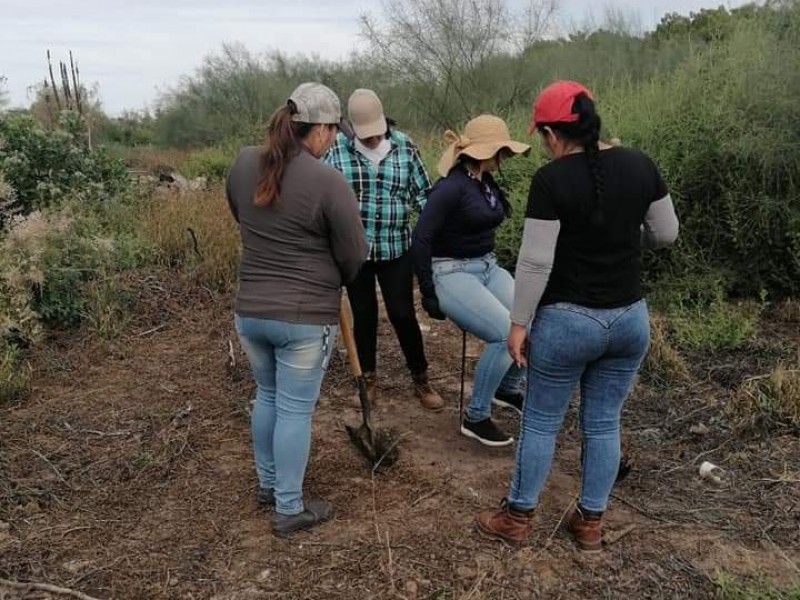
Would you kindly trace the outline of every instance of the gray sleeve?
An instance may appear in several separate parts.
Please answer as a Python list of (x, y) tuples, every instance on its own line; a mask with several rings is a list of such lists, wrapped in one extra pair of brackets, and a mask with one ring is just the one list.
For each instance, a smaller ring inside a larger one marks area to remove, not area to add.
[(654, 249), (665, 247), (674, 243), (677, 238), (679, 229), (679, 222), (677, 218), (671, 196), (668, 194), (661, 199), (651, 203), (645, 216), (642, 228), (642, 245), (647, 248)]
[(233, 217), (238, 224), (239, 221), (238, 206), (237, 206), (232, 194), (231, 179), (229, 174), (225, 182), (225, 193), (229, 209)]
[(516, 267), (514, 301), (511, 313), (511, 321), (515, 324), (525, 326), (533, 319), (548, 282), (554, 261), (556, 246), (561, 225), (559, 220), (545, 220), (526, 218), (524, 228), (523, 239)]
[(368, 249), (357, 200), (353, 191), (341, 174), (337, 172), (330, 178), (328, 198), (324, 208), (324, 212), (328, 227), (332, 253), (341, 274), (343, 283), (350, 283), (356, 276), (367, 257)]

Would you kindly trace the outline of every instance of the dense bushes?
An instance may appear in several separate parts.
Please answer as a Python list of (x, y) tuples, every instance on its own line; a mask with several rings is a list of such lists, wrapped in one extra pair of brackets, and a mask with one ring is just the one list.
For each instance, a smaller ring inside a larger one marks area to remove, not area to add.
[(91, 151), (85, 126), (80, 116), (65, 110), (61, 115), (60, 128), (48, 129), (37, 123), (32, 116), (24, 114), (13, 114), (0, 117), (0, 169), (6, 181), (15, 191), (15, 202), (13, 207), (17, 212), (27, 213), (56, 203), (68, 197), (79, 197), (88, 202), (100, 201), (112, 197), (126, 189), (128, 182), (127, 173), (122, 162), (111, 158), (101, 149)]
[[(645, 261), (650, 283), (663, 277), (721, 279), (724, 295), (757, 296), (766, 289), (770, 299), (800, 293), (800, 102), (800, 3), (774, 1), (765, 6), (707, 10), (687, 18), (668, 14), (653, 34), (633, 35), (619, 24), (554, 40), (533, 42), (521, 53), (498, 51), (480, 56), (469, 76), (456, 71), (438, 75), (442, 81), (421, 84), (407, 77), (389, 77), (379, 64), (382, 53), (338, 64), (273, 56), (263, 59), (236, 48), (226, 48), (222, 54), (210, 57), (199, 71), (163, 99), (160, 115), (153, 126), (173, 145), (215, 145), (193, 156), (188, 166), (193, 174), (220, 176), (233, 152), (219, 149), (258, 141), (270, 110), (282, 102), (294, 84), (304, 79), (318, 79), (334, 87), (344, 99), (354, 87), (367, 85), (380, 91), (388, 112), (420, 142), (428, 165), (434, 165), (441, 146), (437, 140), (444, 125), (456, 126), (480, 110), (499, 112), (511, 121), (515, 136), (524, 140), (530, 101), (537, 90), (554, 78), (574, 78), (588, 83), (597, 94), (607, 133), (649, 153), (661, 167), (675, 199), (683, 227), (679, 245), (671, 251), (647, 254)], [(529, 177), (543, 157), (535, 150), (531, 159), (508, 160), (501, 176), (516, 208), (515, 215), (499, 234), (498, 253), (503, 263), (513, 268), (518, 247)], [(434, 60), (422, 53), (407, 60)]]
[(602, 109), (609, 127), (627, 143), (642, 148), (656, 159), (671, 187), (682, 223), (680, 244), (672, 252), (649, 257), (648, 266), (654, 274), (690, 274), (709, 269), (725, 276), (727, 290), (738, 295), (758, 295), (762, 288), (779, 295), (800, 293), (800, 127), (800, 102), (800, 9), (787, 14), (779, 30), (759, 20), (743, 22), (725, 41), (684, 62), (674, 74), (643, 84), (611, 87), (603, 94)]

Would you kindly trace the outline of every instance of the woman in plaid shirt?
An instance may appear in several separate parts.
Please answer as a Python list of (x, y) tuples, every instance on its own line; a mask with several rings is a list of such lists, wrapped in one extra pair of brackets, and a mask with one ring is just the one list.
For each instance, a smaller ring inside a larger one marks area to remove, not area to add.
[(357, 89), (348, 101), (348, 114), (354, 133), (351, 137), (342, 131), (323, 159), (344, 174), (356, 194), (369, 247), (368, 259), (354, 282), (347, 286), (348, 294), (354, 317), (354, 331), (360, 361), (367, 380), (370, 398), (374, 403), (376, 395), (376, 356), (378, 313), (376, 279), (380, 286), (389, 319), (396, 333), (413, 380), (414, 395), (426, 409), (439, 410), (444, 407), (444, 400), (429, 384), (427, 373), (428, 365), (413, 300), (413, 262), (409, 252), (411, 241), (410, 217), (412, 208), (422, 210), (430, 182), (417, 148), (408, 135), (389, 127), (379, 97), (371, 90)]

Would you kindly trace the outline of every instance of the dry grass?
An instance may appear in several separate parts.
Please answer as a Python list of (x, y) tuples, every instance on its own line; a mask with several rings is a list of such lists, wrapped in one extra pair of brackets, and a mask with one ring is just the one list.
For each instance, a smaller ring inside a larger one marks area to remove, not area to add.
[(786, 323), (800, 323), (800, 300), (794, 299), (786, 299), (777, 306), (775, 312), (776, 319)]
[(181, 171), (186, 163), (190, 153), (188, 150), (151, 148), (141, 147), (123, 148), (121, 158), (129, 168), (136, 170), (140, 170), (157, 176), (161, 171)]
[(5, 402), (12, 401), (25, 397), (30, 390), (31, 367), (24, 358), (21, 351), (13, 346), (4, 344), (0, 339), (0, 406)]
[(727, 406), (728, 415), (739, 429), (759, 433), (764, 433), (782, 429), (788, 429), (794, 432), (800, 432), (800, 363), (793, 368), (788, 368), (781, 364), (768, 375), (752, 378), (744, 383), (735, 397)]
[(644, 373), (655, 382), (664, 384), (672, 382), (680, 382), (687, 381), (690, 376), (689, 369), (683, 356), (674, 348), (669, 339), (669, 329), (667, 320), (663, 316), (653, 315), (651, 319), (651, 342), (649, 351), (644, 364)]
[(240, 248), (239, 234), (225, 201), (223, 192), (219, 187), (206, 191), (158, 190), (143, 212), (140, 224), (142, 234), (156, 249), (158, 263), (169, 268), (182, 268), (195, 278), (198, 283), (220, 291), (230, 289), (235, 282)]

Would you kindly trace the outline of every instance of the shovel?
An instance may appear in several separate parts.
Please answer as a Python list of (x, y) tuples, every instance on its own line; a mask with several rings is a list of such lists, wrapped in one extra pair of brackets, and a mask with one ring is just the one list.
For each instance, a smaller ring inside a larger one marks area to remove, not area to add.
[(345, 345), (352, 374), (357, 383), (362, 416), (362, 423), (358, 426), (344, 425), (352, 442), (370, 463), (374, 470), (385, 469), (394, 464), (399, 457), (398, 439), (395, 439), (393, 432), (384, 430), (373, 430), (371, 423), (371, 407), (365, 379), (362, 372), (353, 335), (350, 314), (343, 302), (340, 306), (340, 327), (341, 335)]

